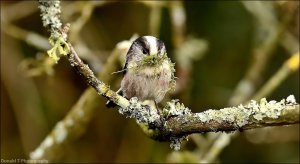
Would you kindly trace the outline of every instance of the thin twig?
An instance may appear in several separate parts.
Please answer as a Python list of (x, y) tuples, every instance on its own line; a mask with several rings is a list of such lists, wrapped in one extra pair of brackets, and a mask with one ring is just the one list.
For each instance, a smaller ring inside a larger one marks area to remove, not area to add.
[(277, 72), (273, 75), (259, 91), (254, 95), (252, 99), (256, 100), (267, 95), (268, 95), (284, 81), (287, 77), (289, 75), (295, 71), (297, 71), (299, 68), (299, 52), (297, 52), (288, 59)]

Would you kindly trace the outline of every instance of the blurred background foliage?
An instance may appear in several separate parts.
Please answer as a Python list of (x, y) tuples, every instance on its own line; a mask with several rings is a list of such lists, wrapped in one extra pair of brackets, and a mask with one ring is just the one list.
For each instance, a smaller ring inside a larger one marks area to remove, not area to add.
[[(263, 69), (252, 82), (255, 83), (254, 93), (270, 79), (286, 60), (294, 53), (299, 50), (299, 1), (260, 1), (190, 1), (184, 2), (150, 1), (146, 2), (64, 1), (62, 5), (62, 18), (65, 23), (75, 21), (85, 12), (91, 12), (79, 32), (73, 39), (74, 46), (83, 44), (88, 51), (87, 55), (82, 57), (92, 68), (96, 73), (101, 72), (111, 52), (118, 42), (130, 39), (133, 34), (144, 35), (154, 35), (165, 42), (168, 54), (176, 64), (179, 89), (169, 96), (179, 99), (194, 112), (200, 112), (204, 110), (213, 108), (217, 109), (231, 105), (230, 100), (238, 84), (245, 76), (249, 68), (265, 53), (269, 54)], [(29, 153), (34, 150), (60, 119), (62, 120), (88, 86), (69, 64), (66, 59), (61, 59), (56, 66), (47, 61), (45, 48), (40, 48), (29, 41), (36, 38), (25, 38), (19, 30), (38, 34), (47, 38), (49, 34), (42, 25), (37, 7), (38, 3), (34, 1), (1, 1), (1, 159), (28, 158)], [(93, 117), (84, 134), (78, 139), (70, 143), (66, 144), (63, 152), (57, 152), (58, 161), (63, 162), (199, 162), (200, 154), (208, 148), (200, 146), (209, 140), (211, 134), (193, 135), (201, 139), (198, 145), (195, 139), (190, 139), (182, 148), (180, 152), (172, 152), (168, 143), (162, 143), (151, 140), (145, 136), (133, 120), (125, 118), (116, 111), (105, 107), (105, 101), (104, 97), (98, 97)], [(234, 138), (213, 162), (292, 162), (299, 163), (299, 125), (285, 127), (267, 128), (242, 132)], [(295, 72), (290, 74), (266, 99), (280, 100), (293, 93), (299, 103), (299, 69)], [(122, 76), (107, 71), (106, 76), (111, 76), (110, 86), (117, 91)], [(270, 38), (271, 51), (265, 50), (264, 44), (273, 29), (275, 34), (279, 33), (278, 38)], [(182, 20), (181, 9), (183, 13), (183, 27), (177, 27), (174, 22)], [(84, 8), (85, 4), (94, 2), (98, 4), (91, 8)], [(158, 25), (151, 23), (151, 15), (159, 21)], [(46, 40), (40, 39), (37, 44), (45, 47), (50, 46), (41, 42)], [(197, 48), (194, 52), (188, 48), (189, 44)], [(29, 72), (34, 68), (40, 68), (37, 72)], [(266, 17), (271, 13), (272, 21)], [(120, 63), (118, 70), (122, 67)]]

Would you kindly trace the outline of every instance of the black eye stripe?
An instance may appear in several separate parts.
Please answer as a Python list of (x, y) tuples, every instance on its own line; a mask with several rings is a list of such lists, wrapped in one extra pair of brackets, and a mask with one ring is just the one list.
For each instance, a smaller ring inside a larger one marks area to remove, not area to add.
[(143, 37), (138, 38), (136, 41), (135, 39), (135, 43), (139, 46), (143, 53), (144, 54), (149, 54), (149, 46), (147, 40)]
[(156, 39), (156, 45), (158, 50), (162, 49), (161, 48), (161, 46), (162, 42), (160, 40)]
[(159, 52), (161, 51), (163, 47), (165, 47), (163, 42), (161, 40), (157, 40), (158, 53)]
[[(134, 41), (135, 47), (136, 47), (144, 54), (149, 54), (150, 52), (150, 47), (149, 43), (150, 44), (146, 37), (141, 37), (139, 38)], [(156, 38), (156, 48), (158, 52), (158, 54), (164, 53), (166, 51), (164, 43), (160, 40)]]

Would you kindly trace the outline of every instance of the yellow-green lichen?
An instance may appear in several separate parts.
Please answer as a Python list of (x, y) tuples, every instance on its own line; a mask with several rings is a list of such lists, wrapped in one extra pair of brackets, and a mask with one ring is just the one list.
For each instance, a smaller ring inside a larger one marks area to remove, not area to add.
[(111, 90), (109, 90), (106, 92), (106, 96), (112, 98), (116, 98), (113, 96), (116, 96), (116, 93)]
[(167, 54), (165, 54), (161, 56), (154, 55), (150, 55), (143, 57), (143, 58), (141, 62), (141, 66), (158, 66), (162, 65), (162, 64), (166, 59), (170, 59), (167, 56)]
[(149, 128), (149, 124), (147, 123), (138, 123), (138, 124), (145, 135), (151, 138), (155, 139), (159, 134), (159, 130), (157, 129), (151, 129)]
[(58, 37), (58, 38), (52, 36), (49, 38), (49, 42), (51, 45), (53, 47), (49, 50), (47, 52), (50, 58), (51, 58), (57, 63), (61, 56), (65, 56), (70, 53), (70, 48), (68, 44), (64, 39), (63, 37)]
[(100, 92), (104, 94), (110, 89), (108, 85), (100, 84), (98, 88), (100, 88)]

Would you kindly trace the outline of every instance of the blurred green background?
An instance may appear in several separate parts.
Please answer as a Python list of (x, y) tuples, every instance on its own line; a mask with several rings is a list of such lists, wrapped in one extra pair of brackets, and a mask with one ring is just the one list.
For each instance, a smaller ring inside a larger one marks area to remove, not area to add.
[[(154, 35), (165, 42), (168, 54), (177, 67), (178, 83), (182, 84), (176, 93), (170, 94), (171, 98), (177, 98), (194, 112), (200, 112), (207, 109), (218, 109), (228, 106), (235, 89), (255, 60), (265, 53), (269, 53), (269, 57), (254, 81), (256, 87), (254, 93), (270, 79), (289, 57), (299, 49), (299, 2), (293, 1), (282, 2), (270, 1), (261, 2), (255, 1), (195, 1), (179, 2), (175, 1), (122, 2), (111, 2), (99, 1), (97, 5), (83, 26), (74, 43), (83, 42), (89, 50), (91, 57), (84, 58), (91, 66), (95, 72), (101, 72), (111, 52), (118, 42), (130, 39), (133, 34), (144, 35)], [(47, 38), (49, 34), (42, 25), (37, 2), (33, 1), (1, 1), (1, 159), (28, 158), (29, 153), (35, 149), (55, 125), (59, 121), (63, 118), (77, 101), (88, 86), (69, 64), (66, 59), (61, 59), (57, 65), (51, 66), (54, 72), (51, 76), (44, 73), (33, 76), (28, 76), (28, 70), (37, 65), (22, 67), (28, 60), (40, 61), (45, 60), (45, 51), (31, 44), (12, 27), (16, 27), (39, 34)], [(105, 107), (105, 99), (99, 96), (95, 108), (92, 119), (84, 133), (80, 138), (64, 146), (64, 151), (58, 152), (56, 161), (63, 162), (193, 162), (193, 158), (197, 156), (197, 151), (206, 149), (197, 146), (191, 139), (182, 147), (181, 152), (194, 152), (191, 158), (185, 160), (174, 158), (168, 143), (162, 143), (154, 141), (145, 136), (133, 119), (127, 119), (116, 111)], [(299, 163), (299, 125), (260, 129), (241, 133), (232, 139), (230, 143), (213, 162), (254, 162)], [(287, 77), (266, 99), (271, 100), (280, 100), (292, 94), (299, 100), (299, 69)], [(64, 1), (62, 5), (62, 18), (64, 23), (76, 21), (80, 16), (83, 6), (92, 1)], [(187, 52), (181, 49), (190, 38), (198, 41), (200, 49), (193, 54), (195, 58), (189, 58), (184, 56)], [(183, 29), (178, 28), (172, 23), (172, 19), (181, 19), (179, 9), (183, 10), (186, 18)], [(151, 32), (153, 27), (150, 21), (152, 12), (158, 13), (160, 19), (156, 32)], [(121, 77), (117, 75), (112, 75), (110, 71), (106, 76), (112, 76), (111, 86), (114, 90), (118, 89)], [(188, 68), (183, 63), (182, 58), (187, 58)], [(292, 39), (285, 43), (287, 32)], [(271, 45), (270, 52), (263, 44)], [(206, 134), (201, 135), (204, 139), (210, 137)], [(268, 37), (274, 33), (278, 38)], [(263, 52), (255, 55), (257, 49)], [(176, 43), (176, 38), (184, 38)], [(178, 152), (176, 156), (185, 156)], [(173, 10), (177, 14), (171, 15)]]

